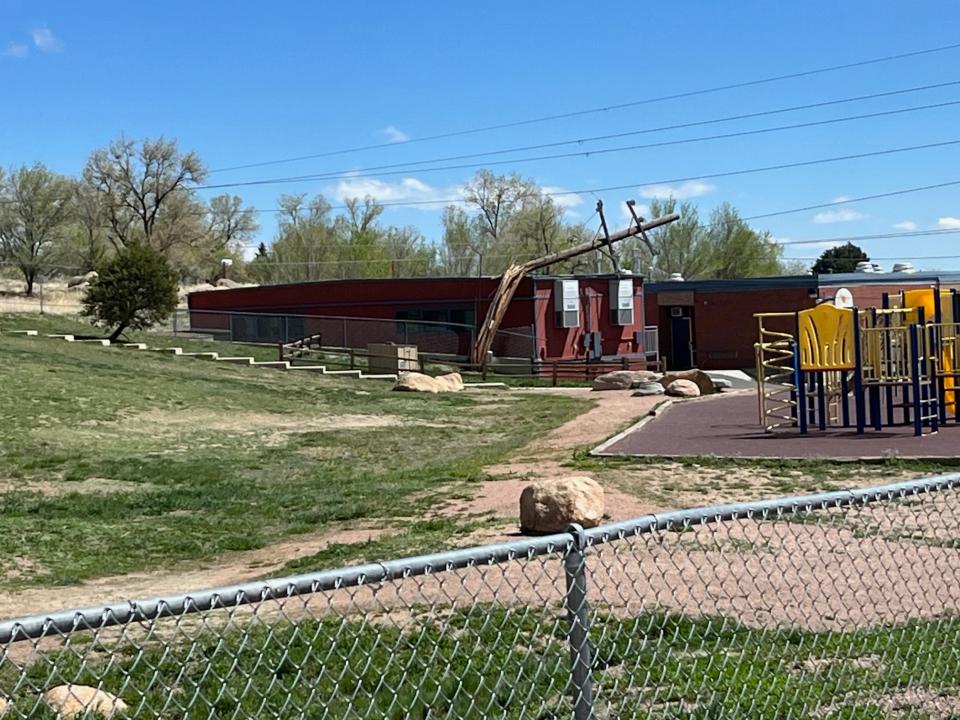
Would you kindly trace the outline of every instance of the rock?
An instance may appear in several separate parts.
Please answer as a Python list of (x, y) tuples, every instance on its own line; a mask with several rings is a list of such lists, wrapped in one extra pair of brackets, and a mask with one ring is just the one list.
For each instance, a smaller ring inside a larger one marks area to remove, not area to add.
[(664, 394), (665, 389), (661, 383), (657, 382), (648, 382), (640, 385), (632, 394), (632, 396), (640, 397), (645, 396), (659, 395)]
[(0, 718), (5, 717), (9, 708), (9, 702), (6, 698), (0, 697)]
[(89, 686), (68, 684), (52, 688), (44, 693), (45, 702), (61, 717), (67, 719), (93, 715), (105, 718), (112, 718), (126, 712), (128, 708), (124, 701), (105, 691)]
[(666, 394), (671, 396), (685, 398), (693, 398), (701, 396), (701, 391), (697, 384), (691, 380), (682, 379), (678, 379), (666, 386)]
[(72, 276), (67, 283), (67, 287), (70, 288), (80, 285), (83, 283), (90, 283), (98, 278), (98, 273), (95, 271), (90, 271), (82, 275)]
[(228, 278), (221, 278), (216, 281), (216, 287), (229, 289), (233, 288), (242, 287), (242, 284)]
[(729, 379), (723, 378), (713, 378), (713, 386), (716, 392), (720, 392), (724, 390), (728, 390), (733, 388), (733, 383)]
[(670, 385), (676, 380), (681, 379), (693, 382), (698, 386), (700, 395), (708, 395), (716, 392), (713, 379), (701, 370), (694, 369), (664, 374), (660, 382), (669, 390)]
[(601, 522), (604, 512), (604, 495), (602, 487), (592, 478), (581, 476), (572, 476), (533, 483), (524, 488), (519, 501), (520, 511), (520, 525), (523, 532), (546, 533), (563, 531), (572, 523), (578, 523), (584, 527), (594, 527)]
[(416, 372), (401, 372), (393, 389), (399, 391), (439, 393), (444, 392), (457, 392), (464, 389), (464, 384), (460, 373), (451, 373), (435, 377)]
[(617, 370), (597, 376), (592, 383), (592, 389), (596, 391), (630, 389), (639, 387), (640, 384), (658, 380), (660, 375), (652, 371), (643, 370), (639, 371), (623, 370)]

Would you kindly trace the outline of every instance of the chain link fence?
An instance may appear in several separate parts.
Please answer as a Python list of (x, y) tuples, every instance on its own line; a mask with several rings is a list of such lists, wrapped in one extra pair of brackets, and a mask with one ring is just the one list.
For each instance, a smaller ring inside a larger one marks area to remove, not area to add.
[(960, 715), (960, 480), (959, 474), (866, 489), (688, 510), (530, 539), (157, 599), (27, 618), (0, 624), (0, 694), (6, 699), (6, 718), (53, 717), (68, 704), (108, 716), (146, 718), (652, 718), (948, 718)]

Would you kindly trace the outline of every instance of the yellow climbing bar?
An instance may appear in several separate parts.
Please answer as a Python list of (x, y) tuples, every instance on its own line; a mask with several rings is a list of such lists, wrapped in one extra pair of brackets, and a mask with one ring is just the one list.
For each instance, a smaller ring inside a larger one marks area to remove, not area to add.
[(824, 303), (813, 308), (798, 312), (798, 346), (801, 370), (806, 371), (856, 370), (854, 313), (852, 309), (838, 308), (830, 304)]

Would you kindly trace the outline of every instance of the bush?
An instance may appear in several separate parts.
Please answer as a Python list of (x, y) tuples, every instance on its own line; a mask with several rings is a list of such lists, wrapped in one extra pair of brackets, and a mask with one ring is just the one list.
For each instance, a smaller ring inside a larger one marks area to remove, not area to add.
[(175, 310), (178, 300), (178, 277), (161, 254), (144, 244), (136, 243), (125, 248), (99, 270), (99, 276), (90, 286), (84, 295), (82, 314), (89, 317), (96, 324), (114, 329), (110, 336), (111, 341), (116, 340), (124, 331), (144, 329), (163, 321)]

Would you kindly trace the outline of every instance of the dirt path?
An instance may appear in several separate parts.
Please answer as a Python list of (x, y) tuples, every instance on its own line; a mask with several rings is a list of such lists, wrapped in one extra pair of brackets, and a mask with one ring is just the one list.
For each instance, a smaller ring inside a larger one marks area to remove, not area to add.
[[(145, 598), (243, 582), (277, 571), (292, 560), (316, 553), (333, 543), (359, 543), (382, 536), (390, 531), (382, 529), (340, 527), (314, 534), (299, 536), (254, 551), (230, 554), (213, 559), (199, 567), (160, 570), (99, 578), (78, 585), (60, 588), (34, 588), (0, 595), (0, 619), (63, 609), (94, 606), (129, 598)], [(502, 520), (502, 524), (459, 540), (472, 544), (509, 539), (516, 536), (517, 503), (523, 487), (531, 480), (583, 473), (563, 466), (578, 447), (596, 444), (626, 427), (637, 418), (646, 414), (662, 398), (634, 398), (628, 390), (595, 393), (579, 388), (561, 388), (553, 390), (524, 389), (513, 392), (547, 392), (594, 399), (596, 407), (555, 429), (516, 453), (508, 462), (485, 468), (495, 478), (483, 483), (473, 500), (453, 502), (442, 509), (443, 514), (490, 514)], [(612, 519), (625, 519), (652, 511), (654, 507), (609, 486), (605, 491), (608, 511)]]
[[(531, 481), (574, 475), (590, 475), (589, 472), (574, 470), (566, 466), (576, 449), (586, 446), (594, 446), (627, 427), (637, 419), (649, 413), (654, 406), (663, 401), (662, 397), (632, 397), (631, 390), (594, 392), (584, 388), (530, 389), (517, 392), (547, 392), (578, 397), (587, 397), (597, 402), (594, 408), (562, 425), (514, 454), (513, 458), (506, 462), (484, 468), (491, 479), (483, 483), (472, 500), (453, 503), (444, 508), (444, 514), (492, 514), (497, 518), (511, 519), (511, 529), (515, 529), (519, 498), (523, 488)], [(605, 490), (607, 512), (612, 520), (626, 519), (653, 511), (656, 506), (640, 501), (635, 497), (608, 486)], [(489, 537), (500, 537), (503, 533), (493, 532)]]
[[(291, 538), (255, 551), (229, 554), (203, 564), (182, 569), (166, 569), (99, 578), (78, 585), (60, 588), (36, 588), (0, 595), (0, 619), (62, 609), (94, 606), (127, 598), (143, 598), (244, 582), (276, 571), (292, 560), (316, 553), (333, 543), (358, 543), (381, 536), (390, 531), (374, 528), (341, 528)], [(628, 390), (592, 394), (586, 389), (571, 388), (550, 390), (555, 393), (595, 399), (599, 405), (517, 452), (509, 463), (488, 468), (490, 474), (503, 478), (484, 483), (474, 500), (454, 504), (444, 508), (445, 513), (492, 513), (504, 519), (503, 526), (468, 539), (471, 543), (509, 537), (515, 531), (516, 505), (522, 487), (531, 479), (571, 474), (571, 470), (562, 466), (578, 446), (598, 442), (630, 424), (633, 419), (646, 413), (655, 404), (648, 398), (632, 398)], [(643, 514), (646, 507), (628, 495), (612, 489), (607, 501), (617, 518)], [(522, 389), (513, 392), (544, 392), (538, 389)]]
[(297, 536), (257, 550), (227, 554), (202, 565), (178, 570), (167, 569), (98, 578), (73, 586), (58, 588), (39, 587), (0, 595), (0, 620), (43, 612), (96, 606), (128, 599), (142, 599), (156, 596), (178, 594), (194, 590), (236, 584), (280, 570), (287, 562), (316, 553), (335, 543), (360, 543), (381, 537), (390, 531), (378, 528), (350, 528), (327, 528), (320, 533)]

